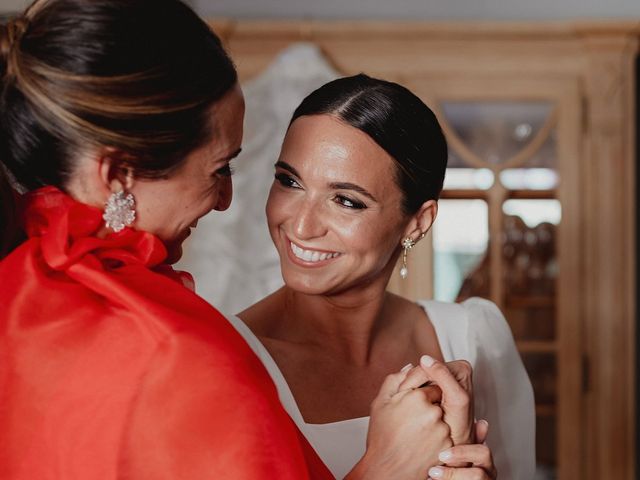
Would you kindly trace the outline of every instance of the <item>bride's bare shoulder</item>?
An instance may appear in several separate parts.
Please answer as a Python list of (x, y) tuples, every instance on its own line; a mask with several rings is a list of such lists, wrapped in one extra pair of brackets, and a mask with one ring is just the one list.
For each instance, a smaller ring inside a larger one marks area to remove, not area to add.
[(423, 308), (417, 303), (406, 298), (390, 292), (386, 293), (389, 303), (397, 315), (398, 313), (405, 318), (409, 318), (413, 320), (423, 319), (425, 315)]
[(283, 306), (281, 290), (277, 290), (249, 307), (237, 315), (253, 332), (258, 337), (268, 336), (268, 334), (276, 325), (277, 319), (280, 318)]

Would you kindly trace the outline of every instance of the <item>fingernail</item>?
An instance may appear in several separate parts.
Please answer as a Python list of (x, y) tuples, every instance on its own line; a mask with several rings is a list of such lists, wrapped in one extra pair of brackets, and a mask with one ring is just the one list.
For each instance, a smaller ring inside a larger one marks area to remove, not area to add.
[(446, 463), (453, 457), (453, 453), (449, 450), (441, 451), (438, 457), (441, 462)]
[(489, 424), (487, 420), (483, 419), (479, 420), (478, 423), (480, 423), (484, 424), (487, 429), (489, 426)]
[(414, 364), (410, 363), (406, 365), (399, 371), (401, 372), (405, 372), (412, 368)]
[(433, 478), (442, 478), (444, 474), (444, 470), (440, 467), (433, 467), (428, 471), (428, 475)]
[(431, 356), (427, 355), (423, 355), (420, 360), (421, 365), (428, 368), (432, 366), (433, 365), (435, 361)]

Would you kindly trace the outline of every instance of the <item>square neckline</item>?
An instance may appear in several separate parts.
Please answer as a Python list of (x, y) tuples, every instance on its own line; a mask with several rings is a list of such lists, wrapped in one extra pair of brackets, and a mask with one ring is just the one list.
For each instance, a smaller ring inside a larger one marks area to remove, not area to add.
[[(334, 428), (338, 426), (353, 425), (368, 422), (369, 416), (358, 417), (325, 423), (310, 423), (306, 422), (301, 412), (290, 388), (281, 370), (267, 349), (246, 324), (239, 317), (234, 316), (241, 330), (245, 339), (248, 335), (255, 341), (251, 342), (260, 350), (260, 358), (271, 375), (277, 388), (282, 403), (289, 415), (297, 418), (296, 422), (314, 430)], [(432, 299), (414, 302), (421, 307), (435, 331), (437, 342), (445, 362), (453, 360), (453, 353), (449, 342), (443, 341), (447, 337), (445, 323), (447, 319), (433, 320), (439, 316), (433, 312), (438, 309), (438, 304), (443, 304)]]

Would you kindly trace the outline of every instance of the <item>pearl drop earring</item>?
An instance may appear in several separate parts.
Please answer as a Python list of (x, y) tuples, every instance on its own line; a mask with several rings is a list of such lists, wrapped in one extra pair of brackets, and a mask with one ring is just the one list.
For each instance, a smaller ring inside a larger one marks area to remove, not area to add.
[(402, 266), (400, 270), (400, 275), (402, 279), (406, 279), (408, 275), (407, 260), (408, 251), (416, 244), (410, 237), (407, 237), (402, 240), (401, 244), (403, 248), (402, 257)]

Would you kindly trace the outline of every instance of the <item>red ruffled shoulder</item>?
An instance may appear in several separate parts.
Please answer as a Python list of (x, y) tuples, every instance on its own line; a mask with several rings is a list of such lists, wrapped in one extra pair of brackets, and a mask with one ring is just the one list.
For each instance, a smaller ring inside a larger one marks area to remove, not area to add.
[(184, 277), (163, 263), (167, 253), (157, 236), (127, 228), (117, 233), (106, 233), (100, 209), (81, 204), (56, 188), (47, 187), (24, 196), (24, 226), (29, 238), (0, 262), (0, 470), (0, 479), (29, 480), (36, 478), (137, 479), (173, 480), (177, 478), (275, 478), (290, 480), (333, 478), (281, 407), (274, 384), (257, 357), (221, 313), (184, 286)]

